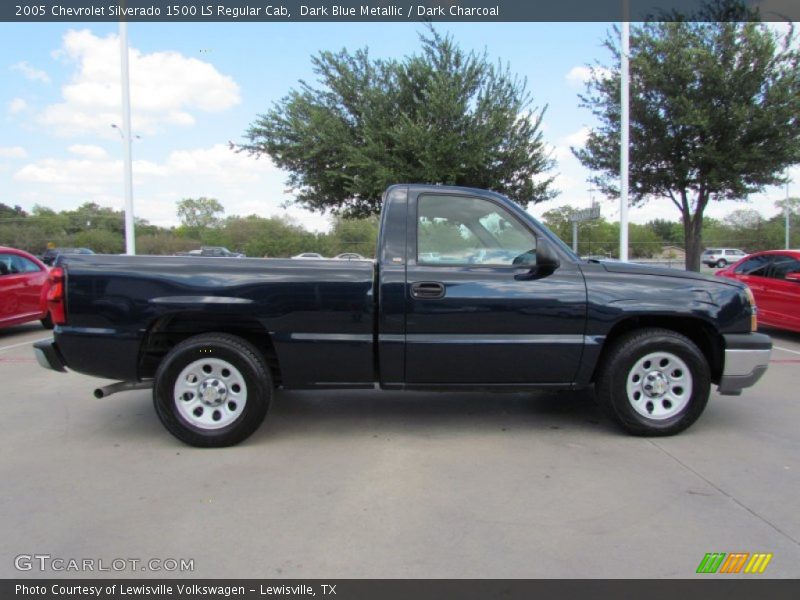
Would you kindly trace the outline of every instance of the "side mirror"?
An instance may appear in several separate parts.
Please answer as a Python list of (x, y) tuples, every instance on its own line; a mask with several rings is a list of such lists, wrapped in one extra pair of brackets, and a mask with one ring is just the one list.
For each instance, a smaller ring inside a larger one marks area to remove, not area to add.
[(548, 239), (541, 237), (537, 239), (537, 247), (535, 253), (535, 264), (528, 270), (522, 273), (519, 273), (514, 276), (516, 280), (534, 280), (551, 274), (560, 267), (560, 260), (557, 255)]
[(537, 242), (536, 257), (536, 267), (540, 275), (550, 274), (560, 267), (560, 260), (551, 243), (548, 239), (542, 236), (538, 238)]
[(790, 272), (792, 273), (787, 273), (785, 276), (785, 280), (800, 283), (800, 272)]

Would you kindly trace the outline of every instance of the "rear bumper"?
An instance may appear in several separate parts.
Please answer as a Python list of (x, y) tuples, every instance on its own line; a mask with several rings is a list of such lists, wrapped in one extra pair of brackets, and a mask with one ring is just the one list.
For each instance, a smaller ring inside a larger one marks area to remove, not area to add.
[(61, 372), (66, 372), (64, 360), (57, 348), (53, 339), (36, 342), (34, 345), (34, 354), (39, 364), (44, 368), (50, 369)]
[(770, 360), (772, 345), (771, 339), (766, 334), (750, 333), (748, 334), (729, 334), (723, 336), (725, 341), (724, 366), (718, 389), (719, 393), (725, 395), (739, 395), (743, 389), (754, 385), (763, 375), (766, 371)]

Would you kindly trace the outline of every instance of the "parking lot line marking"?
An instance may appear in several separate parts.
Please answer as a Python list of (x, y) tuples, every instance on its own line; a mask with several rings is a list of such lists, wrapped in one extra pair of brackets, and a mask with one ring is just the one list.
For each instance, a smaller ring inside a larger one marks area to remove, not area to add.
[(773, 346), (774, 349), (780, 350), (791, 353), (795, 354), (800, 355), (800, 351), (790, 349), (778, 346)]
[(42, 341), (48, 340), (51, 338), (43, 338), (41, 339), (33, 340), (19, 343), (7, 346), (0, 347), (0, 351), (10, 350), (11, 349), (21, 347), (27, 345), (31, 345), (37, 342)]

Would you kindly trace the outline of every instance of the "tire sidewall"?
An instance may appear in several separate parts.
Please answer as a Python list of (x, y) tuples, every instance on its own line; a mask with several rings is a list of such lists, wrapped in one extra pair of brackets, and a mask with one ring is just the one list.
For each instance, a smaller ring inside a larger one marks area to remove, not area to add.
[[(631, 432), (646, 435), (669, 435), (683, 430), (696, 421), (705, 409), (710, 391), (710, 374), (706, 360), (697, 347), (684, 338), (661, 333), (648, 337), (642, 337), (623, 347), (625, 351), (615, 357), (609, 367), (613, 370), (608, 383), (610, 398), (609, 407), (618, 421)], [(692, 381), (691, 398), (685, 407), (678, 413), (666, 419), (650, 419), (638, 413), (631, 404), (627, 392), (627, 379), (630, 371), (639, 359), (650, 353), (660, 351), (670, 352), (685, 362), (691, 373)]]
[[(220, 446), (231, 445), (246, 438), (256, 430), (263, 420), (267, 410), (272, 390), (271, 381), (263, 366), (246, 353), (242, 352), (225, 338), (203, 339), (198, 338), (185, 341), (174, 348), (159, 365), (154, 387), (154, 402), (158, 415), (165, 426), (171, 433), (183, 441), (195, 446)], [(218, 429), (203, 429), (189, 422), (178, 410), (174, 393), (175, 380), (187, 365), (203, 359), (215, 358), (227, 361), (241, 372), (247, 387), (247, 399), (241, 415), (233, 422)]]

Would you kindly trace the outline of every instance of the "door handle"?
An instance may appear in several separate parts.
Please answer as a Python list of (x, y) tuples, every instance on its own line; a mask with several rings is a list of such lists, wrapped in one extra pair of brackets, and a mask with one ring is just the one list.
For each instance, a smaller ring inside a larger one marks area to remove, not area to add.
[(438, 282), (419, 282), (411, 284), (411, 296), (416, 299), (437, 299), (445, 297), (445, 284)]

